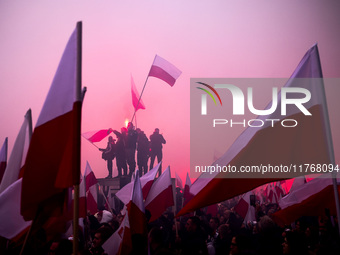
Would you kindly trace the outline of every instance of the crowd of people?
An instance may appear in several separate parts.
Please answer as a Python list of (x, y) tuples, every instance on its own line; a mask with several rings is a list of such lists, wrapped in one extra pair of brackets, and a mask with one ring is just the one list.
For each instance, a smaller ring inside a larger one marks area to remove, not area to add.
[[(261, 255), (291, 254), (306, 255), (327, 255), (340, 254), (340, 241), (336, 222), (336, 218), (328, 216), (310, 217), (303, 217), (286, 226), (278, 226), (273, 219), (272, 216), (278, 208), (277, 204), (255, 204), (255, 215), (256, 221), (246, 222), (235, 212), (234, 207), (237, 203), (237, 199), (232, 199), (216, 205), (216, 210), (212, 213), (206, 208), (184, 216), (176, 218), (171, 208), (155, 221), (149, 223), (150, 215), (146, 210), (147, 228), (147, 236), (131, 236), (132, 241), (129, 253), (121, 254), (180, 255), (232, 255), (236, 254)], [(119, 227), (125, 216), (112, 210), (108, 211), (103, 207), (94, 215), (88, 215), (80, 232), (79, 240), (80, 254), (106, 254), (103, 245)], [(33, 237), (33, 246), (28, 246), (25, 254), (72, 254), (72, 235), (67, 233), (47, 242), (45, 234), (41, 232)], [(7, 254), (18, 254), (9, 249)], [(108, 245), (119, 245), (119, 242), (112, 242)]]
[[(125, 175), (130, 175), (135, 171), (137, 165), (141, 176), (153, 168), (156, 157), (159, 164), (163, 157), (162, 148), (166, 141), (161, 133), (160, 135), (158, 127), (155, 129), (149, 140), (145, 133), (139, 128), (135, 129), (133, 123), (129, 121), (127, 128), (123, 127), (119, 133), (119, 131), (110, 129), (115, 134), (117, 139), (115, 139), (111, 136), (108, 137), (108, 143), (106, 149), (99, 149), (102, 153), (102, 158), (107, 161), (107, 166), (109, 174), (106, 178), (112, 178), (113, 162), (115, 158), (119, 177)], [(148, 160), (150, 157), (150, 164), (148, 168)], [(161, 166), (159, 169), (159, 176), (161, 173)], [(136, 150), (137, 152), (137, 162), (136, 159)]]

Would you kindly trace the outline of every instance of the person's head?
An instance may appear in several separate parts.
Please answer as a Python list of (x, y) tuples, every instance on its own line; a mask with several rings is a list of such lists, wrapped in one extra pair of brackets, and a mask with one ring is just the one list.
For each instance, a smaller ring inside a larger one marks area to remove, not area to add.
[(251, 241), (249, 237), (245, 235), (237, 235), (232, 238), (230, 249), (230, 254), (240, 254), (240, 253), (248, 250), (251, 249)]
[(200, 220), (197, 216), (193, 216), (189, 218), (186, 223), (185, 227), (187, 231), (187, 232), (191, 233), (195, 232), (199, 229), (200, 225)]
[(114, 140), (112, 136), (109, 136), (108, 139), (109, 142), (113, 143), (115, 140), (115, 138)]
[(159, 129), (157, 128), (155, 128), (154, 133), (159, 134)]
[(218, 228), (219, 224), (219, 219), (216, 217), (212, 217), (209, 222), (209, 225), (212, 230), (216, 230)]
[(95, 248), (97, 248), (103, 245), (106, 240), (110, 237), (113, 232), (112, 228), (105, 226), (103, 226), (96, 230), (92, 243), (92, 247)]
[(308, 254), (308, 248), (306, 243), (305, 236), (299, 232), (289, 231), (290, 232), (286, 232), (286, 235), (282, 244), (282, 250), (283, 254)]
[(129, 130), (133, 130), (134, 128), (134, 126), (132, 122), (129, 122), (127, 128)]
[(126, 129), (128, 128), (122, 127), (121, 129), (121, 133), (124, 134), (126, 134), (128, 130)]

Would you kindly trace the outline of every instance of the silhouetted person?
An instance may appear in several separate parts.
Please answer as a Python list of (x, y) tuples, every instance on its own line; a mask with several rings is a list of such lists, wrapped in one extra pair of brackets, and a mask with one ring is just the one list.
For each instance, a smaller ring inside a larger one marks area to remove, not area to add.
[(146, 174), (148, 170), (147, 161), (148, 161), (150, 144), (148, 139), (143, 130), (137, 129), (138, 136), (137, 141), (137, 162), (140, 175), (141, 176), (142, 174)]
[(108, 139), (108, 143), (106, 148), (104, 149), (99, 148), (99, 150), (103, 152), (102, 154), (102, 158), (107, 161), (107, 167), (109, 174), (106, 178), (112, 178), (112, 167), (113, 161), (115, 157), (116, 148), (115, 139), (114, 140), (112, 136), (109, 136)]
[(129, 167), (129, 173), (130, 175), (135, 171), (136, 167), (136, 162), (135, 158), (136, 146), (138, 136), (137, 132), (134, 128), (134, 126), (132, 122), (129, 122), (127, 129), (128, 130), (125, 139), (125, 143), (126, 155), (127, 163)]
[[(158, 164), (162, 159), (163, 155), (162, 154), (162, 144), (165, 144), (166, 142), (162, 134), (159, 134), (159, 130), (157, 127), (152, 135), (150, 135), (150, 146), (151, 152), (150, 171), (153, 167), (156, 156), (157, 158)], [(161, 174), (161, 167), (160, 165), (159, 172), (159, 177)]]
[(125, 148), (124, 133), (128, 132), (127, 131), (126, 128), (123, 128), (121, 129), (122, 133), (118, 132), (117, 130), (113, 130), (113, 133), (117, 136), (116, 149), (116, 163), (118, 172), (118, 176), (121, 176), (122, 174), (122, 170), (124, 171), (124, 175), (127, 175), (126, 153)]

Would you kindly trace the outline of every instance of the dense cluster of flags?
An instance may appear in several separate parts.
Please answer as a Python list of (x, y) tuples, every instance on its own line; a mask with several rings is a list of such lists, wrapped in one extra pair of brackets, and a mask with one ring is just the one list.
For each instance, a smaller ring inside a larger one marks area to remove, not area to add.
[[(0, 151), (0, 236), (11, 239), (27, 231), (40, 216), (57, 217), (64, 216), (64, 221), (71, 219), (65, 213), (73, 212), (80, 218), (85, 217), (88, 210), (94, 215), (97, 211), (97, 180), (88, 162), (82, 177), (80, 173), (80, 131), (82, 101), (81, 86), (81, 23), (78, 23), (67, 44), (33, 133), (30, 109), (26, 114), (9, 159), (7, 162), (7, 137)], [(283, 181), (276, 178), (252, 179), (224, 178), (223, 173), (215, 174), (214, 178), (205, 178), (204, 174), (192, 184), (187, 172), (184, 188), (181, 178), (176, 174), (177, 185), (183, 192), (183, 208), (177, 216), (223, 201), (238, 195), (243, 194), (235, 210), (246, 220), (252, 220), (254, 215), (249, 199), (253, 195), (272, 203), (278, 203), (282, 209), (273, 215), (278, 223), (286, 224), (303, 215), (314, 215), (326, 207), (335, 212), (336, 193), (332, 193), (332, 175), (327, 178), (316, 178), (307, 182), (304, 178), (299, 178)], [(221, 165), (250, 165), (260, 163), (298, 164), (308, 162), (335, 163), (332, 148), (325, 96), (322, 80), (316, 83), (297, 83), (313, 91), (313, 96), (306, 106), (313, 115), (309, 118), (302, 118), (298, 112), (290, 109), (287, 115), (299, 120), (299, 127), (292, 129), (283, 129), (279, 126), (246, 129), (226, 153), (215, 162)], [(175, 205), (175, 191), (169, 167), (155, 180), (160, 164), (140, 178), (137, 170), (130, 183), (115, 194), (124, 204), (124, 219), (118, 230), (106, 242), (103, 247), (108, 254), (127, 254), (131, 249), (131, 235), (136, 234), (147, 235), (145, 209), (151, 212), (151, 222), (159, 218), (166, 209)], [(322, 74), (317, 45), (314, 45), (306, 54), (285, 86), (291, 87), (298, 86), (293, 79), (300, 78), (322, 78)], [(148, 76), (158, 78), (173, 86), (181, 73), (177, 68), (164, 59), (156, 55)], [(99, 142), (109, 134), (111, 130), (103, 129), (82, 134), (91, 143)], [(145, 109), (131, 76), (131, 84), (132, 100), (135, 110)], [(76, 192), (74, 198), (79, 205), (79, 215), (70, 204), (72, 187), (79, 187), (79, 199)], [(275, 111), (268, 119), (282, 119)], [(109, 192), (108, 204), (112, 197)]]

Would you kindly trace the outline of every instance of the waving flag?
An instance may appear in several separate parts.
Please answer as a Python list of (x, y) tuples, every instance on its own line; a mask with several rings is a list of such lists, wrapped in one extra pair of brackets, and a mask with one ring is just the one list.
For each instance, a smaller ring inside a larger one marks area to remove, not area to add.
[[(273, 214), (273, 219), (280, 225), (290, 224), (302, 216), (316, 216), (325, 214), (325, 208), (329, 209), (332, 215), (336, 215), (336, 210), (333, 186), (331, 177), (329, 174), (329, 178), (316, 178), (311, 181), (300, 186), (279, 201), (279, 203), (281, 210), (280, 210)], [(340, 193), (339, 178), (338, 180), (338, 193)]]
[(28, 110), (24, 118), (24, 121), (21, 127), (18, 135), (15, 141), (10, 158), (9, 159), (7, 167), (0, 185), (0, 193), (17, 180), (18, 180), (21, 168), (23, 167), (25, 161), (30, 139), (32, 129), (31, 110)]
[(182, 72), (176, 67), (170, 63), (166, 60), (157, 55), (156, 55), (148, 76), (150, 76), (158, 78), (164, 81), (170, 85), (170, 87), (174, 85), (177, 79), (181, 74)]
[[(302, 164), (307, 163), (330, 163), (332, 160), (332, 141), (330, 135), (330, 129), (328, 120), (325, 93), (322, 79), (293, 79), (296, 78), (322, 78), (322, 74), (317, 45), (314, 45), (305, 55), (291, 77), (284, 87), (302, 87), (311, 91), (311, 99), (304, 105), (313, 116), (306, 116), (296, 108), (292, 107), (287, 109), (287, 116), (281, 116), (279, 109), (269, 116), (260, 116), (259, 119), (276, 119), (281, 120), (283, 117), (287, 119), (295, 119), (300, 124), (294, 128), (284, 128), (280, 124), (273, 127), (264, 126), (257, 128), (247, 128), (236, 140), (225, 154), (219, 159), (215, 163), (221, 166), (231, 165), (238, 168), (242, 165), (248, 166), (265, 164), (278, 165)], [(248, 179), (236, 179), (224, 178), (226, 173), (216, 173), (213, 175), (207, 174), (203, 175), (195, 181), (191, 187), (190, 192), (196, 196), (177, 214), (181, 215), (199, 208), (225, 200), (253, 189), (263, 184), (278, 180), (275, 177), (263, 179), (258, 178)], [(265, 108), (269, 109), (271, 103)]]
[(131, 76), (131, 87), (132, 99), (132, 103), (134, 107), (135, 111), (137, 111), (139, 109), (145, 109), (145, 106), (141, 98), (139, 101), (139, 99), (140, 97), (134, 82), (132, 75)]
[[(145, 200), (153, 183), (156, 175), (160, 166), (161, 162), (159, 162), (156, 166), (147, 173), (140, 178), (140, 180), (142, 187), (143, 197)], [(132, 181), (126, 185), (116, 193), (116, 195), (125, 205), (130, 201), (133, 188), (133, 181)]]
[(101, 141), (111, 132), (112, 132), (112, 129), (101, 129), (103, 130), (94, 131), (90, 131), (82, 134), (83, 137), (92, 143), (96, 142), (100, 142)]
[(145, 201), (145, 208), (150, 211), (151, 214), (150, 223), (160, 217), (165, 210), (169, 207), (174, 205), (173, 189), (172, 185), (171, 180), (170, 168), (168, 167), (161, 175), (153, 184)]
[(80, 134), (81, 112), (81, 67), (80, 63), (81, 45), (81, 24), (79, 21), (66, 46), (46, 99), (40, 114), (35, 128), (27, 155), (24, 170), (22, 186), (21, 209), (22, 214), (26, 220), (33, 219), (37, 213), (39, 207), (53, 209), (62, 208), (67, 188), (75, 184), (79, 184), (80, 178)]
[(2, 180), (7, 164), (7, 159), (8, 143), (8, 139), (7, 136), (0, 151), (0, 185)]

